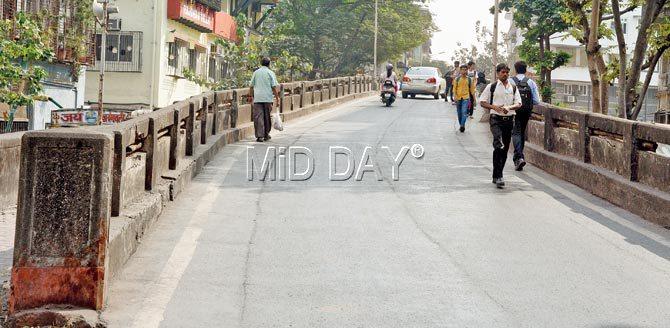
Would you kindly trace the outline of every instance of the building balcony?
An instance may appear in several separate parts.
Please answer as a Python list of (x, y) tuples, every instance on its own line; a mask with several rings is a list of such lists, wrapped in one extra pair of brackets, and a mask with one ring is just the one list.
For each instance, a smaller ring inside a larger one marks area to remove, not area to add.
[(168, 18), (178, 21), (203, 33), (211, 33), (214, 29), (214, 22), (215, 10), (211, 7), (202, 3), (189, 0), (168, 0), (168, 6), (167, 10)]
[(213, 33), (218, 36), (227, 40), (232, 41), (237, 41), (237, 25), (235, 20), (232, 16), (227, 13), (223, 12), (218, 12), (215, 14), (214, 25), (214, 29)]

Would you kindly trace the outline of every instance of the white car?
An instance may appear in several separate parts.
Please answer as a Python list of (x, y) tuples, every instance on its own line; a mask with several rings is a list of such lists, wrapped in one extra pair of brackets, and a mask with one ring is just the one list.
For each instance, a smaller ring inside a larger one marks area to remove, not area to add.
[(435, 99), (439, 99), (441, 96), (445, 97), (446, 85), (446, 81), (443, 77), (439, 69), (434, 67), (411, 67), (402, 79), (401, 90), (403, 99), (409, 96), (413, 98), (418, 94), (423, 95), (432, 95)]

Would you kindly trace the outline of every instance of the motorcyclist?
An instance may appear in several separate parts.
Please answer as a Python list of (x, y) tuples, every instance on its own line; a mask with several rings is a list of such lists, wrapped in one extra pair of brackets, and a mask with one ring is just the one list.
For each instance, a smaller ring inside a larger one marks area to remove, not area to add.
[(382, 86), (385, 81), (389, 80), (393, 82), (394, 89), (397, 93), (398, 89), (398, 80), (396, 75), (393, 69), (394, 68), (393, 64), (389, 63), (386, 66), (386, 72), (382, 73), (380, 77), (381, 77)]

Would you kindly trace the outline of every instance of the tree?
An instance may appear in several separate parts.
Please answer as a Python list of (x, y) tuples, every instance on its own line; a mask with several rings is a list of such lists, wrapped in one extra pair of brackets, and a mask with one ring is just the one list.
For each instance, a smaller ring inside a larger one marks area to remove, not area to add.
[(570, 58), (569, 54), (561, 51), (557, 52), (551, 50), (551, 39), (555, 34), (566, 31), (569, 27), (561, 15), (567, 9), (560, 0), (501, 0), (500, 7), (502, 11), (512, 11), (514, 23), (525, 31), (525, 38), (519, 49), (519, 56), (531, 66), (539, 70), (540, 74), (540, 88), (543, 101), (550, 103), (552, 94), (551, 83), (551, 75), (552, 71), (566, 64)]
[[(668, 0), (632, 0), (628, 2), (628, 8), (622, 11), (618, 0), (612, 0), (613, 16), (620, 56), (619, 63), (619, 112), (621, 117), (625, 117), (636, 120), (639, 114), (656, 66), (663, 55), (670, 46), (670, 26), (667, 15), (661, 15), (668, 5)], [(630, 63), (626, 59), (626, 43), (621, 22), (621, 14), (641, 6), (642, 15), (640, 19), (639, 31), (637, 36)], [(638, 88), (641, 71), (647, 69), (646, 76), (641, 88)]]
[(11, 132), (14, 116), (19, 107), (31, 105), (35, 100), (46, 100), (46, 97), (41, 94), (42, 88), (41, 80), (47, 76), (46, 70), (34, 64), (41, 62), (49, 61), (53, 58), (53, 54), (45, 45), (43, 36), (38, 24), (23, 13), (18, 13), (14, 19), (0, 20), (0, 102), (9, 105), (9, 114), (5, 117), (6, 125), (5, 132)]
[[(276, 33), (283, 35), (282, 43), (274, 43), (275, 47), (296, 55), (301, 61), (311, 63), (313, 67), (310, 76), (334, 76), (352, 73), (362, 67), (369, 66), (373, 61), (372, 55), (374, 28), (374, 0), (353, 0), (343, 1), (321, 0), (286, 0), (280, 2), (268, 24), (279, 24)], [(429, 12), (414, 1), (406, 0), (387, 0), (379, 2), (379, 32), (378, 55), (379, 61), (397, 59), (405, 52), (426, 42), (436, 29)]]
[(608, 68), (604, 60), (602, 49), (599, 40), (604, 37), (609, 37), (612, 32), (602, 24), (607, 5), (606, 1), (596, 0), (562, 0), (568, 9), (563, 16), (566, 21), (572, 26), (571, 33), (574, 38), (585, 46), (590, 79), (593, 91), (592, 96), (592, 111), (596, 113), (608, 114), (608, 106), (609, 84), (612, 78), (608, 72)]
[(261, 58), (265, 56), (272, 58), (273, 68), (280, 83), (292, 81), (296, 75), (302, 76), (312, 68), (308, 63), (301, 62), (297, 56), (293, 55), (286, 50), (278, 49), (273, 45), (283, 43), (283, 36), (275, 31), (276, 25), (272, 28), (266, 27), (261, 30), (262, 33), (260, 37), (244, 39), (245, 32), (243, 26), (246, 26), (246, 18), (243, 14), (236, 18), (238, 28), (237, 33), (238, 38), (236, 42), (220, 39), (214, 42), (223, 49), (222, 53), (223, 59), (231, 68), (227, 75), (217, 81), (210, 81), (207, 77), (199, 76), (189, 69), (184, 69), (183, 73), (185, 78), (203, 87), (213, 90), (218, 90), (245, 87), (249, 83), (252, 73), (260, 64)]
[[(459, 42), (457, 42), (457, 48), (451, 58), (453, 62), (457, 60), (466, 65), (471, 60), (475, 62), (478, 68), (478, 71), (485, 72), (493, 72), (495, 69), (492, 56), (494, 46), (499, 49), (498, 58), (499, 63), (504, 63), (508, 61), (508, 53), (506, 44), (504, 41), (507, 37), (504, 33), (498, 45), (494, 45), (492, 39), (493, 33), (484, 26), (482, 26), (480, 20), (475, 23), (476, 43), (469, 48), (465, 47)], [(496, 77), (489, 77), (493, 80)]]

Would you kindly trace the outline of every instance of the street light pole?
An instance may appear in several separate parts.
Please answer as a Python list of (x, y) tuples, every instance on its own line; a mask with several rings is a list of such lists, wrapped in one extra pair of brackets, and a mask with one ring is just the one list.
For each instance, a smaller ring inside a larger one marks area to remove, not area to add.
[(499, 0), (495, 0), (494, 12), (494, 16), (493, 39), (493, 52), (492, 56), (493, 64), (494, 68), (493, 69), (492, 81), (496, 81), (494, 80), (497, 79), (495, 67), (497, 66), (498, 62), (498, 28), (499, 6)]
[(99, 68), (99, 84), (98, 107), (98, 111), (97, 124), (100, 125), (102, 124), (103, 112), (103, 97), (104, 79), (106, 59), (106, 41), (108, 21), (108, 14), (107, 10), (108, 0), (101, 0), (103, 7), (102, 27), (101, 38), (101, 50)]
[(376, 81), (378, 75), (377, 72), (377, 53), (378, 31), (378, 0), (375, 0), (375, 10), (374, 31), (374, 39), (373, 54), (374, 58), (373, 61), (374, 65), (373, 72), (373, 81)]

